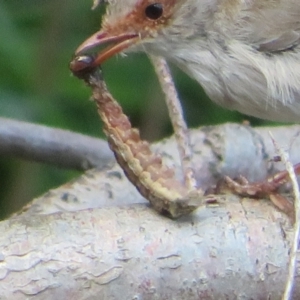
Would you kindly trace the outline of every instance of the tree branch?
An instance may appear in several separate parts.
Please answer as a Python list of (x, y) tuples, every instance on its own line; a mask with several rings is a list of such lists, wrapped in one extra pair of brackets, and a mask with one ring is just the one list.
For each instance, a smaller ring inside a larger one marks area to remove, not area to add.
[[(221, 204), (199, 208), (192, 214), (175, 221), (157, 215), (128, 181), (118, 165), (114, 164), (101, 170), (90, 170), (76, 180), (50, 191), (24, 208), (23, 213), (0, 223), (0, 298), (9, 299), (76, 299), (97, 298), (100, 294), (102, 299), (131, 299), (135, 297), (147, 299), (234, 299), (238, 297), (258, 299), (280, 299), (285, 286), (293, 231), (288, 217), (277, 210), (269, 201), (248, 199), (227, 195), (216, 196)], [(223, 175), (237, 176), (241, 173), (248, 178), (265, 177), (270, 168), (275, 169), (281, 163), (269, 162), (269, 158), (275, 153), (267, 129), (260, 129), (259, 134), (249, 127), (235, 124), (227, 124), (220, 126), (203, 128), (199, 130), (192, 130), (191, 139), (194, 156), (192, 162), (196, 170), (197, 180), (204, 186), (214, 183)], [(180, 164), (175, 140), (171, 137), (154, 146), (155, 150), (162, 153), (167, 164), (174, 164), (180, 171)], [(274, 138), (286, 144), (299, 132), (299, 126), (293, 126), (283, 135), (283, 128), (272, 128)], [(290, 155), (297, 159), (299, 146), (296, 139), (290, 146)], [(300, 276), (295, 281), (294, 299), (300, 298)]]
[(59, 167), (81, 170), (86, 170), (91, 168), (104, 166), (114, 158), (105, 141), (95, 138), (64, 130), (51, 128), (44, 126), (3, 118), (0, 118), (0, 155), (7, 155), (29, 160), (55, 165)]
[[(98, 299), (100, 294), (102, 299), (179, 299), (236, 299), (239, 295), (246, 299), (280, 299), (284, 288), (287, 271), (289, 251), (293, 234), (287, 216), (277, 211), (270, 202), (239, 198), (228, 195), (221, 205), (197, 209), (194, 213), (176, 221), (171, 220), (159, 215), (146, 204), (138, 204), (119, 207), (115, 206), (104, 208), (70, 213), (66, 212), (47, 215), (31, 215), (27, 213), (0, 223), (0, 251), (1, 255), (0, 272), (0, 298), (17, 300), (30, 299)], [(296, 277), (294, 299), (300, 299), (300, 277)], [(111, 177), (111, 182), (118, 191), (120, 187), (116, 178)], [(82, 189), (88, 188), (81, 179)], [(79, 180), (73, 186), (81, 184)]]

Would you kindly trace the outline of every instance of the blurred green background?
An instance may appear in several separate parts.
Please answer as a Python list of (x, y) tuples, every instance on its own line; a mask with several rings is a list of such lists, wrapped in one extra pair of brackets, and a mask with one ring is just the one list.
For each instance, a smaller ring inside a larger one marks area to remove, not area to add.
[[(91, 12), (92, 1), (50, 0), (1, 0), (0, 5), (0, 116), (67, 129), (98, 137), (103, 137), (101, 126), (94, 104), (89, 101), (90, 92), (81, 81), (72, 76), (67, 66), (75, 49), (87, 37), (99, 29), (103, 6)], [(103, 65), (104, 74), (110, 90), (130, 117), (133, 124), (140, 129), (144, 138), (153, 141), (171, 134), (172, 130), (168, 118), (162, 94), (151, 64), (145, 54), (132, 54), (125, 58), (119, 56), (111, 59)], [(0, 157), (0, 173), (1, 179), (0, 200), (0, 218), (18, 209), (28, 201), (46, 191), (81, 174), (76, 171), (59, 169), (55, 167), (6, 157)], [(221, 109), (206, 98), (199, 85), (173, 66), (172, 71), (183, 105), (188, 125), (193, 127), (230, 121), (240, 122), (247, 118), (237, 113)]]

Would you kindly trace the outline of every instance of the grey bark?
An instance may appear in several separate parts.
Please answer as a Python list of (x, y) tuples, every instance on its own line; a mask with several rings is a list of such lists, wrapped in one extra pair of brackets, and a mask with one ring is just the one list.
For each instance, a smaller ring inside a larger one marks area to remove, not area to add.
[[(292, 232), (290, 225), (286, 217), (277, 211), (266, 201), (257, 202), (247, 199), (241, 200), (235, 197), (228, 197), (225, 203), (217, 207), (200, 207), (196, 212), (177, 221), (173, 221), (158, 215), (146, 205), (139, 204), (120, 207), (112, 207), (69, 213), (59, 213), (45, 216), (37, 215), (28, 218), (24, 216), (0, 223), (1, 232), (5, 233), (1, 236), (0, 291), (1, 299), (166, 299), (280, 299), (284, 288), (287, 274), (288, 256)], [(294, 299), (299, 299), (300, 295), (298, 276), (294, 293)]]
[(99, 139), (72, 132), (66, 130), (50, 128), (45, 126), (3, 118), (0, 118), (0, 155), (11, 156), (34, 161), (55, 165), (59, 167), (81, 170), (86, 170), (94, 167), (105, 166), (106, 162), (113, 159), (113, 157), (106, 143)]
[[(103, 170), (90, 170), (76, 180), (49, 192), (35, 200), (18, 215), (0, 223), (0, 299), (172, 299), (280, 299), (285, 286), (290, 248), (294, 229), (287, 216), (279, 211), (267, 200), (241, 199), (230, 194), (217, 196), (220, 205), (202, 206), (192, 214), (175, 221), (157, 215), (127, 180), (117, 165), (112, 164)], [(234, 177), (242, 174), (248, 178), (260, 179), (280, 168), (280, 163), (269, 162), (274, 153), (267, 129), (255, 131), (245, 126), (228, 124), (224, 126), (203, 128), (192, 132), (192, 142), (197, 179), (202, 186), (208, 186), (226, 174)], [(287, 145), (293, 160), (298, 160), (298, 139), (290, 143), (292, 137), (297, 136), (300, 126), (294, 126), (285, 131), (281, 128), (271, 130), (278, 143)], [(180, 170), (175, 142), (170, 139), (154, 146), (163, 156), (167, 164), (174, 165)], [(300, 299), (299, 270), (294, 291), (294, 299)]]

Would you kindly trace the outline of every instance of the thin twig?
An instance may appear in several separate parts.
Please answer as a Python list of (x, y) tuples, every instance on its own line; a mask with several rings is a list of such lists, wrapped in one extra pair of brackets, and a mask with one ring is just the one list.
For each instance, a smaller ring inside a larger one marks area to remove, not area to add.
[(151, 56), (150, 54), (150, 58), (153, 64), (159, 80), (160, 84), (165, 95), (166, 103), (168, 108), (169, 114), (174, 131), (175, 137), (177, 141), (178, 148), (183, 172), (184, 176), (185, 183), (188, 189), (196, 189), (197, 184), (191, 162), (192, 158), (192, 154), (190, 141), (188, 129), (184, 119), (182, 109), (175, 86), (169, 69), (166, 61), (161, 57)]
[(275, 147), (285, 165), (290, 177), (292, 183), (294, 198), (295, 219), (294, 230), (294, 237), (290, 255), (289, 264), (288, 275), (285, 288), (285, 291), (283, 295), (282, 300), (287, 300), (292, 299), (293, 288), (294, 284), (295, 273), (297, 264), (297, 253), (300, 234), (300, 200), (299, 187), (296, 175), (292, 163), (290, 162), (288, 153), (278, 146), (276, 142), (270, 133)]
[(82, 170), (89, 169), (95, 167), (102, 167), (108, 164), (114, 158), (105, 141), (95, 138), (64, 130), (51, 128), (44, 126), (4, 118), (0, 118), (0, 155), (11, 156), (34, 161), (55, 165), (64, 168)]

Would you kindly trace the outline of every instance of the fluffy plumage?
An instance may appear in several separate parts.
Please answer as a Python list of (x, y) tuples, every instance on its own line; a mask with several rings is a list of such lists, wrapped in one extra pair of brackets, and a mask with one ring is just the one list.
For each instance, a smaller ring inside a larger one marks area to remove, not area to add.
[[(217, 103), (227, 108), (237, 110), (243, 113), (265, 119), (281, 121), (300, 122), (300, 0), (294, 0), (123, 0), (119, 1), (108, 0), (107, 13), (103, 20), (102, 28), (99, 33), (108, 36), (116, 36), (124, 34), (135, 34), (140, 37), (124, 51), (145, 51), (152, 54), (162, 56), (176, 64), (202, 86), (210, 98)], [(158, 20), (151, 20), (145, 14), (145, 7), (158, 2), (163, 8), (163, 14)]]

